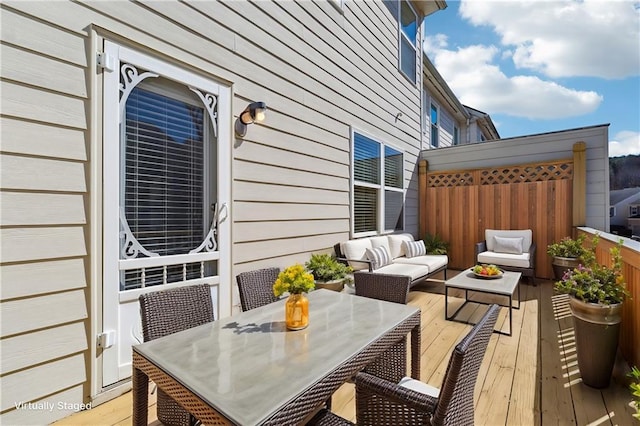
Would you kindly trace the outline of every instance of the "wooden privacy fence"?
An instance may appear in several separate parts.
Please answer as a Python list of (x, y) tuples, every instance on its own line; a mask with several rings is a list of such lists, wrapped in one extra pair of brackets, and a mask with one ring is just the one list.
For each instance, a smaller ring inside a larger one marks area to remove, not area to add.
[(484, 240), (484, 229), (533, 229), (533, 241), (537, 244), (536, 263), (536, 276), (551, 279), (553, 275), (550, 258), (546, 253), (547, 245), (564, 237), (572, 235), (573, 217), (573, 192), (574, 160), (506, 166), (469, 170), (457, 170), (429, 172), (427, 160), (420, 163), (420, 237), (424, 237), (425, 233), (436, 234), (450, 244), (449, 257), (449, 268), (464, 269), (475, 264), (475, 243)]

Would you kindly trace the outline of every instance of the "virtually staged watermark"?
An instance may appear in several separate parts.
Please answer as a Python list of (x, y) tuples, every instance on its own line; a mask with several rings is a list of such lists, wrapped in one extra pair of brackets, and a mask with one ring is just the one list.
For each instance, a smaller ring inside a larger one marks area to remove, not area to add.
[(46, 402), (14, 402), (16, 410), (37, 411), (46, 411), (53, 412), (54, 410), (67, 411), (75, 411), (90, 410), (92, 407), (92, 403), (72, 403), (60, 401), (54, 402), (44, 401)]

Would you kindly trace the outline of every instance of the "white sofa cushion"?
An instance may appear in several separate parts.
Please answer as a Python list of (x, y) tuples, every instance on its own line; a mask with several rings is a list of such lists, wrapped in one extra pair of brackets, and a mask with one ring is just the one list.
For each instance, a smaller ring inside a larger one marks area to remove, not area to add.
[(386, 246), (381, 246), (376, 248), (366, 249), (366, 255), (368, 259), (372, 262), (372, 269), (375, 270), (390, 264), (392, 260)]
[(404, 248), (402, 243), (406, 241), (414, 241), (413, 235), (406, 233), (402, 234), (391, 234), (387, 236), (389, 243), (390, 254), (393, 260), (394, 259), (405, 255)]
[(411, 257), (413, 258), (402, 257), (394, 259), (394, 263), (398, 264), (413, 265), (421, 265), (429, 267), (429, 273), (430, 273), (448, 264), (448, 259), (447, 255), (422, 255), (424, 256)]
[(373, 236), (375, 237), (371, 237), (367, 238), (371, 241), (371, 244), (372, 248), (384, 247), (386, 248), (388, 253), (392, 253), (389, 244), (389, 239), (385, 236)]
[(372, 248), (371, 240), (367, 237), (362, 239), (357, 239), (345, 241), (340, 243), (340, 250), (345, 258), (349, 259), (349, 265), (355, 270), (369, 270), (369, 263), (357, 262), (357, 260), (367, 260), (366, 254), (366, 250)]
[(501, 237), (514, 238), (523, 237), (522, 248), (522, 252), (524, 253), (528, 252), (532, 243), (532, 230), (528, 229), (524, 230), (503, 230), (485, 229), (485, 239), (488, 251), (495, 252), (495, 236)]
[(419, 240), (417, 241), (405, 241), (402, 243), (404, 247), (405, 256), (408, 258), (413, 258), (413, 257), (426, 255), (426, 248), (423, 240)]
[(486, 251), (478, 254), (477, 259), (478, 263), (482, 263), (516, 267), (525, 268), (530, 268), (530, 256), (528, 252), (523, 253), (519, 255), (517, 254), (498, 253), (491, 251)]
[(504, 237), (494, 236), (495, 243), (494, 248), (495, 253), (521, 254), (523, 253), (523, 237)]
[(429, 274), (429, 269), (427, 265), (423, 265), (393, 263), (388, 265), (374, 270), (373, 273), (378, 273), (395, 275), (399, 275), (410, 276), (413, 282), (414, 281), (421, 278)]

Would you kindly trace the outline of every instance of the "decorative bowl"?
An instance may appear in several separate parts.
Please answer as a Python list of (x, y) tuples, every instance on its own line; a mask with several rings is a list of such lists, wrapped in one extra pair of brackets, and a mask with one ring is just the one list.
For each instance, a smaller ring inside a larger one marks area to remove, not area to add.
[[(474, 271), (475, 267), (470, 269), (472, 273), (473, 273), (476, 278), (485, 279), (495, 279), (500, 278), (504, 275), (504, 271), (501, 269), (497, 268), (499, 272), (497, 273), (499, 274), (490, 275), (486, 274), (478, 273)], [(476, 265), (476, 267), (479, 266), (489, 266), (487, 265)]]

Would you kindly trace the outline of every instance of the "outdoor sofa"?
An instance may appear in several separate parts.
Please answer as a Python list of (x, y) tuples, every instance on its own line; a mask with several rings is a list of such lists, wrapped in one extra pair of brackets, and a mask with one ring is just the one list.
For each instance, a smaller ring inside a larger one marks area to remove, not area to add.
[(448, 259), (447, 255), (427, 255), (422, 240), (415, 241), (411, 234), (403, 233), (354, 239), (341, 242), (335, 245), (334, 249), (339, 260), (346, 262), (356, 271), (366, 271), (376, 274), (397, 275), (410, 276), (412, 286), (442, 271), (445, 279)]

